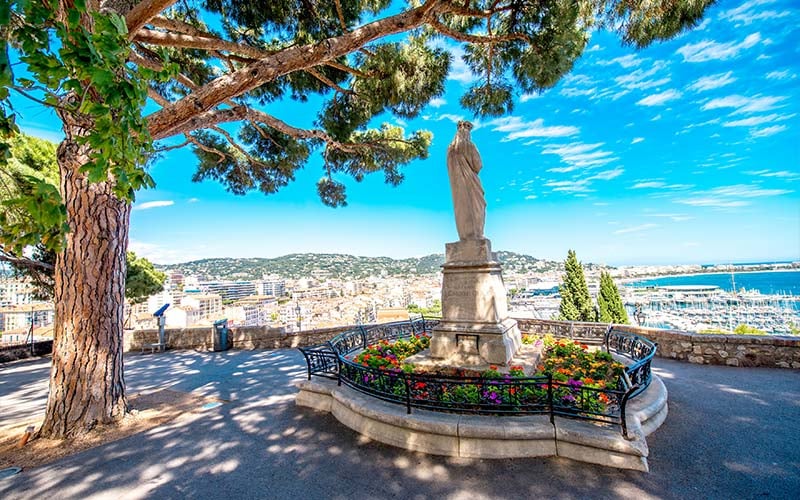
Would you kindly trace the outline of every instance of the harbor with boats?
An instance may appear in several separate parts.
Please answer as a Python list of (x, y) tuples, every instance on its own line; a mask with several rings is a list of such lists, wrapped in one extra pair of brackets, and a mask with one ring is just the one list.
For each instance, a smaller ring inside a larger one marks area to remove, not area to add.
[[(775, 335), (797, 334), (800, 327), (800, 271), (746, 273), (711, 273), (688, 276), (658, 277), (617, 284), (631, 322), (643, 326), (695, 332), (732, 332), (742, 325)], [(555, 286), (542, 287), (521, 293), (511, 299), (511, 309), (518, 315), (544, 319), (557, 317), (560, 300), (557, 285)], [(590, 294), (596, 296), (596, 283), (589, 280)]]

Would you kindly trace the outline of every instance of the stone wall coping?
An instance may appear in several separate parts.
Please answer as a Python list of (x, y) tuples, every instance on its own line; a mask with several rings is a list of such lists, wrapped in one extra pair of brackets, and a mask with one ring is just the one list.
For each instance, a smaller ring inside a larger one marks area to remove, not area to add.
[[(695, 340), (713, 342), (770, 344), (791, 346), (796, 345), (800, 346), (800, 336), (784, 335), (751, 335), (729, 334), (708, 334), (678, 330), (670, 330), (624, 324), (613, 324), (616, 330), (632, 332), (644, 336), (652, 335), (660, 337), (691, 338)], [(572, 326), (577, 329), (605, 330), (610, 324), (588, 322), (549, 320), (533, 318), (514, 318), (513, 313), (511, 317), (523, 324), (528, 323), (555, 326)]]

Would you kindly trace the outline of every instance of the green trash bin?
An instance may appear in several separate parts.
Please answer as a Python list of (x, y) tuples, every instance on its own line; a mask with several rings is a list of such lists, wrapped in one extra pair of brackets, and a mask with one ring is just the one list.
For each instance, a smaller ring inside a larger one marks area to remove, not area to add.
[(215, 321), (213, 325), (213, 339), (212, 343), (213, 351), (224, 351), (228, 350), (229, 343), (228, 338), (229, 331), (227, 325), (227, 319), (220, 319), (222, 320)]

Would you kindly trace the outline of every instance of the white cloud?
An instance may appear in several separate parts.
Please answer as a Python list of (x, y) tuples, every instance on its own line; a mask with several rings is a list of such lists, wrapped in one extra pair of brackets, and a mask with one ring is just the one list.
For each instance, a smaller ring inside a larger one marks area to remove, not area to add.
[(781, 132), (787, 130), (787, 127), (783, 125), (777, 125), (758, 129), (754, 129), (750, 131), (750, 137), (756, 138), (767, 137)]
[(546, 182), (544, 186), (552, 187), (554, 191), (558, 192), (577, 193), (593, 192), (593, 190), (588, 187), (589, 181), (586, 179), (579, 179), (577, 180), (553, 181)]
[[(436, 116), (428, 115), (423, 115), (421, 119), (428, 121), (441, 121), (445, 120), (450, 121), (454, 123), (458, 123), (460, 121), (465, 120), (465, 116), (461, 115), (452, 114), (446, 113), (435, 115)], [(475, 119), (470, 121), (473, 126), (472, 130), (477, 130), (483, 127), (484, 125), (479, 119)]]
[(565, 137), (575, 135), (579, 133), (579, 128), (572, 126), (565, 126), (561, 125), (547, 126), (544, 125), (544, 120), (540, 118), (532, 121), (525, 121), (517, 116), (511, 116), (502, 118), (494, 119), (487, 124), (495, 128), (491, 130), (508, 134), (503, 139), (503, 141), (509, 141), (523, 138), (538, 137)]
[(187, 200), (188, 203), (195, 203), (200, 201), (199, 198), (193, 197)]
[(649, 78), (654, 76), (660, 71), (668, 67), (665, 61), (656, 61), (647, 69), (639, 69), (629, 72), (623, 74), (614, 78), (615, 82), (627, 90), (643, 90), (659, 86), (664, 85), (670, 82), (670, 78), (666, 76), (654, 80)]
[(723, 122), (723, 127), (749, 127), (782, 121), (789, 119), (795, 116), (795, 114), (787, 115), (769, 114), (771, 115), (752, 116), (748, 118), (738, 120)]
[(756, 184), (735, 184), (737, 185), (721, 186), (702, 192), (695, 192), (693, 197), (689, 198), (676, 200), (676, 203), (684, 204), (692, 206), (717, 208), (736, 208), (750, 205), (753, 198), (772, 197), (788, 194), (793, 192), (792, 190), (782, 189), (768, 189)]
[(646, 214), (646, 216), (651, 217), (664, 218), (668, 218), (675, 222), (683, 222), (694, 219), (694, 217), (683, 214), (669, 213), (656, 213), (652, 214)]
[(678, 49), (676, 53), (681, 54), (686, 62), (704, 62), (714, 60), (725, 60), (737, 57), (742, 50), (748, 49), (756, 45), (761, 39), (760, 33), (752, 33), (739, 43), (732, 42), (726, 43), (722, 43), (706, 40), (692, 44), (688, 44)]
[(732, 76), (732, 71), (728, 71), (727, 73), (723, 73), (706, 76), (700, 78), (690, 85), (687, 89), (699, 92), (710, 90), (725, 86), (737, 80), (736, 78)]
[(537, 93), (525, 93), (527, 94), (522, 94), (520, 97), (520, 102), (523, 103), (528, 101), (537, 99), (541, 97), (541, 94)]
[(654, 228), (659, 227), (659, 225), (654, 223), (648, 223), (635, 226), (629, 227), (621, 229), (614, 231), (614, 234), (618, 235), (631, 233), (643, 231)]
[(129, 242), (129, 250), (137, 254), (137, 256), (146, 258), (152, 262), (159, 264), (171, 264), (196, 260), (203, 257), (198, 254), (187, 253), (182, 250), (178, 250), (170, 246), (165, 247), (160, 245), (138, 241), (131, 239)]
[(766, 77), (768, 79), (779, 80), (792, 79), (797, 78), (795, 74), (791, 73), (789, 69), (781, 71), (773, 71), (767, 74)]
[(577, 97), (582, 96), (595, 97), (598, 91), (596, 87), (586, 88), (585, 89), (573, 87), (563, 87), (559, 92), (559, 94), (568, 97)]
[(528, 195), (523, 199), (528, 200), (533, 200), (538, 198), (538, 196), (536, 195)]
[(627, 69), (638, 66), (642, 63), (642, 60), (638, 58), (637, 54), (631, 54), (622, 56), (609, 60), (603, 60), (597, 61), (597, 64), (604, 66), (608, 66), (618, 64), (622, 67)]
[(726, 196), (749, 198), (762, 197), (771, 197), (791, 193), (791, 190), (779, 189), (765, 189), (757, 185), (736, 184), (738, 185), (724, 186), (715, 188), (710, 191), (711, 194)]
[(739, 95), (733, 95), (725, 97), (712, 99), (705, 103), (701, 109), (705, 111), (714, 109), (727, 108), (735, 108), (734, 113), (753, 113), (767, 111), (777, 108), (779, 103), (787, 98), (784, 96), (766, 96), (746, 97)]
[(735, 8), (722, 12), (719, 17), (736, 23), (748, 25), (755, 21), (767, 19), (778, 19), (791, 15), (791, 11), (784, 11), (764, 10), (761, 6), (773, 3), (777, 0), (751, 0)]
[(624, 169), (620, 167), (610, 170), (602, 171), (587, 178), (588, 181), (595, 180), (611, 180), (618, 177), (624, 173)]
[(552, 172), (563, 173), (585, 168), (596, 168), (612, 162), (617, 159), (611, 152), (598, 149), (605, 143), (583, 144), (585, 143), (573, 143), (566, 145), (548, 145), (542, 150), (542, 154), (553, 154), (558, 155), (567, 166), (551, 168), (548, 171)]
[(174, 205), (174, 201), (168, 200), (164, 200), (162, 201), (153, 201), (136, 204), (133, 206), (132, 210), (145, 210), (154, 208), (163, 207)]
[(646, 139), (642, 137), (636, 137), (631, 140), (631, 144), (636, 144), (644, 141)]
[(672, 100), (680, 98), (682, 93), (673, 89), (669, 89), (660, 93), (650, 95), (640, 100), (636, 103), (637, 105), (648, 106), (658, 106), (663, 105)]
[(643, 189), (647, 188), (650, 189), (654, 189), (663, 188), (666, 184), (661, 181), (646, 181), (642, 182), (639, 182), (635, 184), (630, 188), (635, 189)]
[(691, 198), (675, 201), (678, 203), (694, 206), (701, 207), (724, 208), (736, 208), (749, 205), (749, 202), (743, 201), (732, 201), (717, 197), (699, 197), (697, 198)]
[(595, 44), (585, 51), (590, 53), (592, 52), (595, 52), (603, 50), (603, 49), (599, 44)]
[(772, 178), (779, 178), (789, 180), (795, 180), (800, 179), (800, 172), (793, 172), (786, 170), (777, 171), (773, 171), (766, 169), (755, 171), (749, 171), (743, 172), (746, 174), (756, 176)]
[(447, 102), (446, 100), (442, 98), (436, 97), (436, 98), (432, 99), (429, 104), (434, 108), (438, 108), (445, 105)]
[(469, 84), (473, 82), (477, 79), (477, 76), (473, 74), (463, 59), (464, 51), (459, 47), (455, 47), (450, 49), (452, 56), (450, 71), (447, 78), (450, 80), (454, 80), (464, 84)]

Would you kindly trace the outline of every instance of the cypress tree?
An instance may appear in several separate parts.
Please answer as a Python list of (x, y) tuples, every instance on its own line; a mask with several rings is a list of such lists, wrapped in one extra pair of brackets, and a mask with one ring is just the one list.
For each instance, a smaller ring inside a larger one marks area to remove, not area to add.
[(608, 272), (602, 270), (600, 278), (600, 289), (598, 295), (599, 321), (604, 323), (623, 324), (628, 324), (629, 320), (617, 287)]
[(564, 280), (562, 284), (559, 288), (561, 299), (558, 318), (561, 320), (574, 321), (596, 321), (596, 315), (586, 281), (581, 263), (577, 259), (576, 254), (573, 250), (569, 250), (567, 258), (565, 262), (565, 271)]

